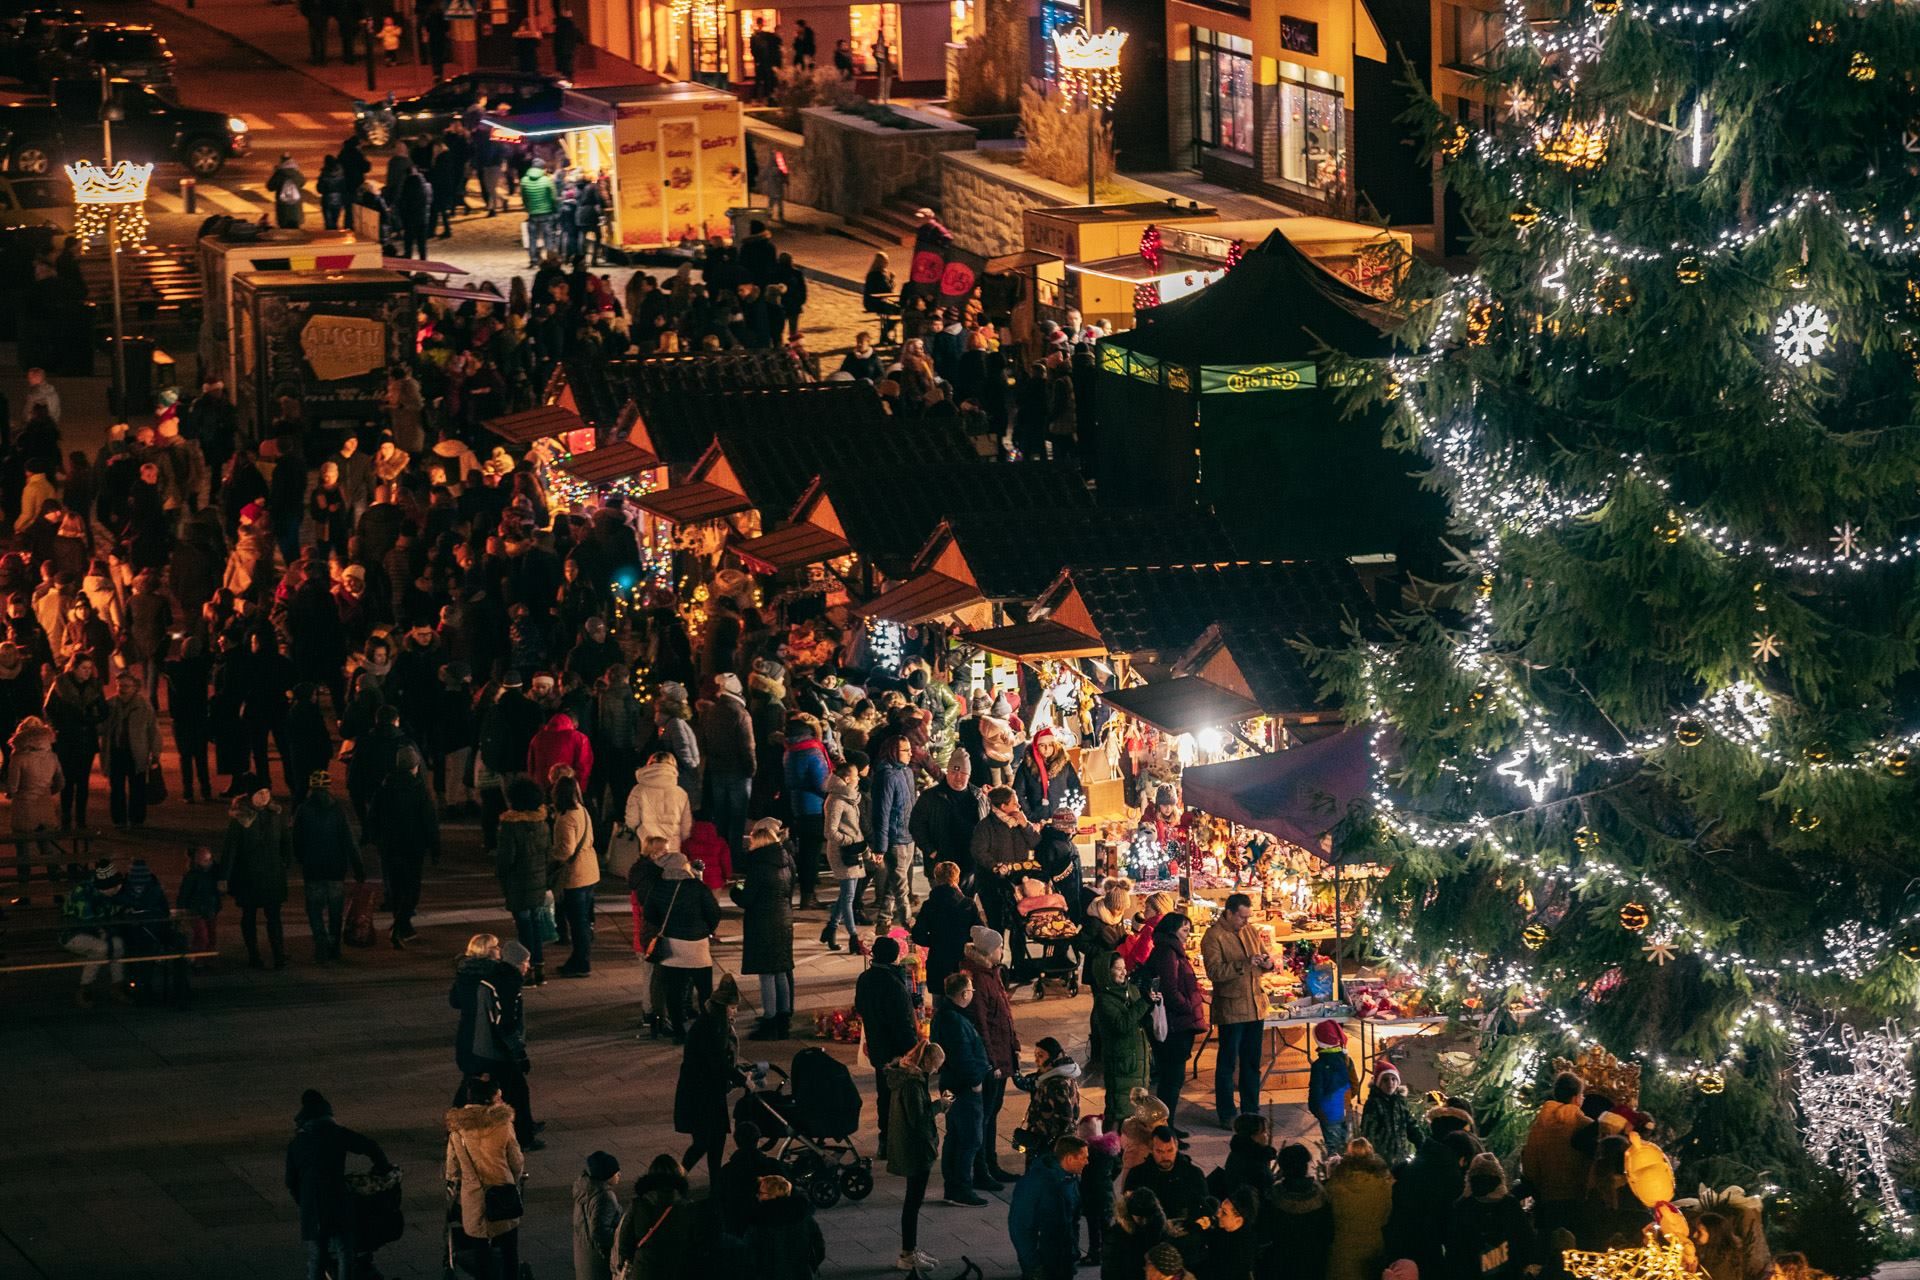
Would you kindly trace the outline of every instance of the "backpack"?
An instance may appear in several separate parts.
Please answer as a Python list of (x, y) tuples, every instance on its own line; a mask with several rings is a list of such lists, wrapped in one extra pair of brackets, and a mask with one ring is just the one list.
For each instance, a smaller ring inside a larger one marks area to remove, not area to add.
[(301, 200), (300, 186), (293, 180), (289, 178), (281, 184), (276, 196), (277, 201), (282, 204), (298, 204)]

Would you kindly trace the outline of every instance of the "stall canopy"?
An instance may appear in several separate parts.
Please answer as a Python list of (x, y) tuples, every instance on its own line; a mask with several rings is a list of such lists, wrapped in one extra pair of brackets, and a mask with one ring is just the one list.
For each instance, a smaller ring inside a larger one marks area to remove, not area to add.
[(1327, 857), (1320, 840), (1368, 795), (1370, 780), (1369, 740), (1373, 725), (1355, 725), (1291, 750), (1185, 769), (1181, 779), (1182, 804), (1246, 827), (1266, 832)]
[(1058, 576), (1061, 564), (1086, 563), (1119, 564), (1148, 562), (1155, 559), (1222, 560), (1236, 556), (1230, 540), (1217, 518), (1203, 511), (1103, 507), (1072, 507), (1048, 513), (1044, 537), (1035, 538), (1031, 526), (994, 512), (961, 512), (940, 523), (914, 560), (914, 578), (860, 607), (860, 613), (908, 625), (936, 618), (974, 603), (1025, 604), (1037, 598)]
[(1100, 342), (1097, 373), (1098, 481), (1103, 501), (1162, 507), (1196, 502), (1217, 512), (1244, 552), (1265, 555), (1335, 557), (1391, 553), (1419, 568), (1437, 565), (1443, 506), (1407, 473), (1420, 469), (1415, 456), (1386, 448), (1379, 412), (1348, 416), (1323, 357), (1328, 350), (1358, 356), (1386, 355), (1388, 318), (1376, 300), (1333, 276), (1275, 231), (1220, 280), (1202, 291), (1140, 313), (1138, 327)]
[(1099, 639), (1107, 653), (1173, 661), (1213, 624), (1225, 620), (1270, 628), (1278, 634), (1320, 643), (1336, 643), (1347, 621), (1373, 616), (1372, 603), (1352, 566), (1340, 561), (1231, 561), (1210, 563), (1125, 566), (1072, 566), (1065, 570), (1035, 608), (1047, 618)]
[(1102, 657), (1107, 651), (1099, 639), (1060, 623), (1046, 620), (1035, 620), (1002, 627), (965, 632), (966, 642), (988, 652), (1020, 661)]
[[(997, 514), (1001, 520), (1025, 524), (1037, 514), (1042, 524), (1052, 512), (1086, 505), (1090, 500), (1077, 470), (1063, 464), (1039, 462), (1002, 463), (970, 457), (961, 461), (879, 466), (841, 466), (824, 469), (795, 505), (791, 517), (794, 527), (809, 526), (828, 534), (890, 574), (902, 574), (946, 511), (959, 507)], [(772, 553), (761, 546), (773, 538), (785, 539), (771, 546), (785, 556), (795, 554), (804, 546), (811, 549), (813, 560), (828, 559), (845, 551), (828, 551), (825, 540), (800, 538), (789, 530), (736, 544), (734, 549), (746, 557), (772, 564)]]
[(559, 464), (559, 469), (587, 483), (610, 484), (659, 467), (662, 462), (652, 450), (643, 425), (639, 422), (637, 409), (630, 405), (624, 417), (625, 427), (617, 438), (587, 452), (575, 454)]
[(718, 446), (710, 446), (687, 476), (665, 488), (631, 498), (644, 511), (675, 524), (691, 524), (749, 510), (754, 507)]
[(1100, 695), (1103, 700), (1128, 715), (1168, 734), (1179, 735), (1222, 726), (1260, 714), (1261, 708), (1249, 699), (1196, 677), (1178, 677)]
[(567, 435), (586, 426), (579, 414), (561, 407), (549, 405), (488, 420), (485, 425), (489, 431), (512, 443), (529, 444), (544, 438)]

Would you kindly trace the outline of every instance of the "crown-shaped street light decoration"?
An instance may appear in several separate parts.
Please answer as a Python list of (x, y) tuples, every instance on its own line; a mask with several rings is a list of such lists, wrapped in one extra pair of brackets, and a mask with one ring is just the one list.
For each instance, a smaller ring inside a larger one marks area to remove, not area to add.
[(1090, 109), (1099, 110), (1110, 108), (1118, 97), (1121, 83), (1120, 68), (1121, 51), (1129, 35), (1111, 27), (1097, 35), (1081, 25), (1056, 29), (1052, 34), (1059, 66), (1061, 87), (1067, 97), (1084, 96)]
[(117, 161), (109, 168), (84, 160), (64, 166), (72, 185), (76, 207), (74, 233), (85, 244), (102, 235), (112, 235), (119, 247), (132, 247), (144, 243), (148, 227), (144, 206), (154, 165)]

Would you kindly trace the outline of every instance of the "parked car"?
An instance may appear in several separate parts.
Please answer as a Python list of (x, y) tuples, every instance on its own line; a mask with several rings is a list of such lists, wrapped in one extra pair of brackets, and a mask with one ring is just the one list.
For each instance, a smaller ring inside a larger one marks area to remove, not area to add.
[(103, 69), (113, 78), (171, 88), (174, 77), (174, 56), (165, 39), (149, 26), (112, 23), (91, 23), (64, 29), (40, 55), (36, 67), (35, 83), (47, 84), (57, 79), (98, 79)]
[(65, 177), (0, 177), (0, 226), (49, 226), (71, 231), (74, 219), (73, 185)]
[[(246, 154), (250, 143), (246, 122), (227, 113), (178, 105), (150, 85), (114, 81), (114, 94), (125, 118), (113, 124), (116, 158), (155, 163), (178, 162), (200, 179), (216, 175), (229, 159)], [(100, 156), (100, 87), (93, 82), (56, 80), (46, 101), (0, 106), (0, 155), (9, 174), (28, 176), (52, 175), (61, 163)]]
[(34, 8), (0, 20), (0, 74), (19, 79), (29, 78), (35, 74), (39, 57), (66, 31), (87, 21), (85, 14), (76, 8)]
[(451, 77), (418, 96), (396, 101), (390, 93), (384, 100), (355, 102), (355, 129), (365, 143), (378, 147), (396, 141), (436, 135), (474, 108), (493, 116), (559, 111), (570, 82), (548, 75), (488, 70)]

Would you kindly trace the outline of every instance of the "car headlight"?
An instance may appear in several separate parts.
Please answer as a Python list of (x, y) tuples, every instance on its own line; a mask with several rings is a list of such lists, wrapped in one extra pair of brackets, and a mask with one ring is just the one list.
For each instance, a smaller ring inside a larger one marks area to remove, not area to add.
[(227, 124), (229, 131), (234, 134), (243, 134), (248, 132), (248, 126), (245, 121), (237, 117), (229, 117)]

